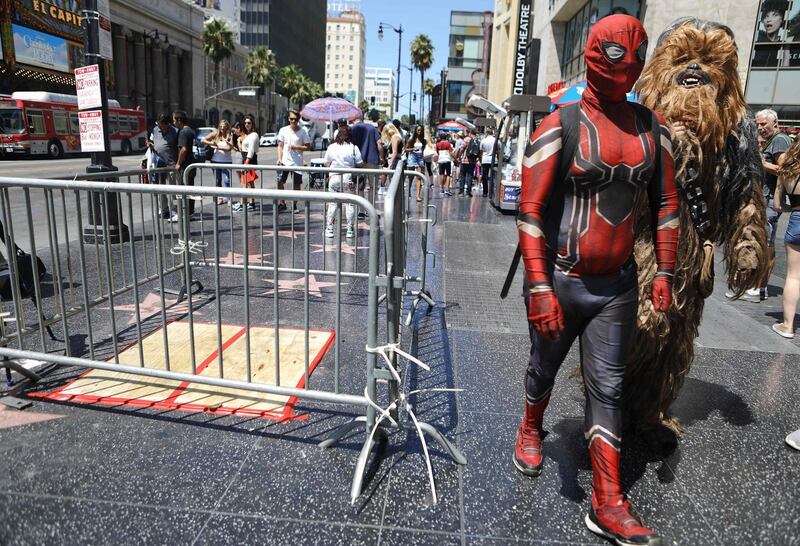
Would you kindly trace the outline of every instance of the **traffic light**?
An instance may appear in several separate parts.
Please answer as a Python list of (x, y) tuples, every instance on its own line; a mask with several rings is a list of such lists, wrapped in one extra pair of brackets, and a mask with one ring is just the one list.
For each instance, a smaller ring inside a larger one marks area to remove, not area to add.
[(375, 105), (375, 96), (371, 96), (370, 99), (370, 105), (373, 106)]
[(412, 98), (413, 102), (416, 102), (417, 98), (417, 93), (415, 92), (412, 93)]

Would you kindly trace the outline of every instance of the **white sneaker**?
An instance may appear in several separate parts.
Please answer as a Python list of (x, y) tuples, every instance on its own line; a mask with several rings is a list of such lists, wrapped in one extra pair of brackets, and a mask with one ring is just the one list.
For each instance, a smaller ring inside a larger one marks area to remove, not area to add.
[(333, 238), (334, 236), (334, 230), (333, 225), (328, 225), (326, 228), (325, 233), (325, 237), (328, 238)]
[(179, 221), (179, 216), (177, 212), (175, 211), (174, 211), (171, 213), (170, 220), (171, 223), (178, 223)]
[(355, 234), (353, 226), (348, 226), (346, 233), (346, 238), (350, 239), (353, 238), (354, 238)]
[(729, 299), (731, 299), (735, 297), (735, 292), (731, 290), (727, 290), (725, 293), (725, 297)]
[(786, 436), (785, 441), (787, 444), (796, 450), (800, 450), (800, 428)]
[(790, 331), (785, 331), (782, 327), (782, 323), (776, 323), (771, 326), (771, 329), (776, 333), (782, 337), (788, 339), (794, 339), (794, 333)]
[(765, 288), (754, 288), (746, 291), (742, 298), (743, 300), (758, 303), (762, 301), (767, 299), (767, 293)]

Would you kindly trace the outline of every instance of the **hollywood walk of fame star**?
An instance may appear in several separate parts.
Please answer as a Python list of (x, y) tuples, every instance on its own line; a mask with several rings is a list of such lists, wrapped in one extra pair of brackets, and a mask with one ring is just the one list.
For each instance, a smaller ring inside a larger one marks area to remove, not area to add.
[[(301, 238), (304, 236), (304, 232), (300, 230), (296, 229), (292, 233), (292, 230), (278, 230), (278, 237), (295, 238)], [(274, 231), (270, 229), (265, 229), (263, 232), (263, 237), (268, 238), (272, 238)]]
[[(291, 280), (289, 279), (278, 279), (278, 293), (305, 290), (305, 283), (303, 277)], [(309, 295), (313, 295), (317, 297), (322, 297), (322, 293), (321, 289), (332, 286), (336, 286), (337, 282), (318, 282), (314, 274), (310, 274), (308, 281), (308, 289)], [(274, 288), (264, 294), (269, 295), (276, 293)], [(272, 283), (272, 279), (264, 278), (265, 281)], [(348, 283), (342, 283), (343, 286)]]
[[(317, 244), (309, 244), (313, 249), (310, 253), (333, 252), (337, 252), (337, 246), (334, 240), (327, 245)], [(341, 244), (342, 254), (356, 255), (356, 247), (346, 242), (343, 237), (342, 246)], [(361, 251), (368, 249), (363, 245), (359, 245), (358, 249)]]
[[(242, 265), (244, 262), (244, 256), (245, 255), (233, 252), (229, 252), (226, 256), (220, 258), (220, 263), (227, 264)], [(269, 253), (265, 253), (262, 255), (255, 253), (251, 253), (248, 257), (248, 264), (261, 265), (262, 256), (264, 258), (272, 255)], [(265, 265), (273, 263), (265, 258), (264, 262)]]
[[(155, 293), (149, 293), (139, 305), (140, 316), (142, 322), (155, 315), (161, 313), (161, 297)], [(176, 300), (164, 298), (165, 309), (165, 313), (168, 318), (188, 313), (188, 301), (184, 300), (178, 304)], [(136, 323), (136, 307), (134, 303), (127, 305), (122, 305), (114, 306), (114, 311), (125, 311), (135, 313), (129, 320), (127, 324), (131, 325)]]

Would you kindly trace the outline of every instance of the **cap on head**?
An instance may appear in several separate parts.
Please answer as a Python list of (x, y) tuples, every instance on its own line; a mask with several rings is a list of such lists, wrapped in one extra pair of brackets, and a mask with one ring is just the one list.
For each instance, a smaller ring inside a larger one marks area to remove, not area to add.
[(626, 100), (626, 94), (630, 91), (643, 69), (647, 50), (648, 37), (640, 21), (632, 16), (619, 14), (602, 18), (592, 27), (586, 44), (585, 57), (587, 68), (587, 87), (597, 96), (602, 99), (617, 102)]

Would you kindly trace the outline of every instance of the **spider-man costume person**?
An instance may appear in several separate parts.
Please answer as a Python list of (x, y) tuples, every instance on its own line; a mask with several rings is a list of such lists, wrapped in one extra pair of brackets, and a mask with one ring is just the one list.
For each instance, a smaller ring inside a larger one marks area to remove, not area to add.
[(577, 148), (566, 179), (558, 179), (562, 130), (559, 111), (548, 116), (531, 137), (524, 160), (518, 224), (519, 237), (526, 273), (528, 320), (532, 343), (526, 379), (525, 413), (516, 438), (514, 463), (522, 473), (536, 477), (542, 470), (543, 416), (557, 372), (575, 338), (580, 336), (582, 367), (586, 392), (585, 429), (593, 472), (592, 503), (585, 522), (591, 530), (621, 544), (661, 544), (660, 538), (644, 525), (622, 493), (620, 482), (620, 457), (622, 418), (621, 400), (625, 358), (635, 337), (638, 299), (637, 274), (633, 258), (634, 224), (647, 196), (658, 211), (654, 234), (658, 273), (653, 284), (652, 301), (656, 311), (666, 311), (671, 303), (671, 284), (678, 239), (678, 207), (669, 130), (659, 115), (660, 169), (654, 155), (652, 112), (635, 109), (625, 98), (642, 71), (648, 42), (644, 28), (636, 18), (620, 14), (602, 18), (592, 28), (586, 45), (587, 87), (581, 99)]

